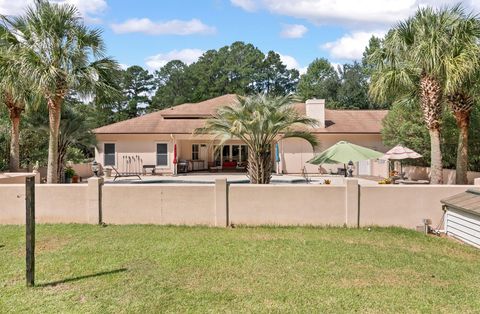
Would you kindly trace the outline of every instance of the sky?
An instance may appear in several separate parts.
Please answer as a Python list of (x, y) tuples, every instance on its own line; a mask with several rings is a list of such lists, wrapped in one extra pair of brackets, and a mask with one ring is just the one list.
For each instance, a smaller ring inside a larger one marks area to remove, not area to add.
[[(189, 64), (197, 60), (204, 51), (211, 49), (217, 49), (236, 41), (241, 41), (253, 44), (265, 53), (272, 50), (280, 54), (284, 63), (290, 68), (296, 68), (303, 73), (310, 62), (316, 58), (325, 57), (335, 64), (350, 62), (361, 59), (365, 46), (372, 35), (383, 36), (389, 28), (399, 21), (414, 13), (417, 8), (429, 5), (438, 7), (462, 2), (467, 11), (480, 12), (480, 0), (451, 1), (447, 0), (156, 0), (50, 0), (57, 3), (68, 3), (76, 5), (88, 26), (102, 29), (107, 47), (108, 54), (113, 57), (124, 67), (139, 65), (153, 71), (158, 69), (170, 60), (179, 59)], [(0, 0), (0, 14), (9, 15), (20, 15), (24, 9), (33, 0)]]

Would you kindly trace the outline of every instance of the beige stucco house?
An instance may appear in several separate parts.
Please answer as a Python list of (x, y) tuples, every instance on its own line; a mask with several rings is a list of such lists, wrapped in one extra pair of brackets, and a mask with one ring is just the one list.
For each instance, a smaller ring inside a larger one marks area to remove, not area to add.
[[(220, 106), (231, 105), (236, 102), (237, 95), (229, 94), (197, 103), (188, 103), (98, 128), (94, 130), (97, 138), (96, 161), (104, 166), (114, 166), (123, 172), (138, 171), (144, 167), (154, 167), (156, 173), (172, 174), (175, 170), (174, 157), (176, 153), (178, 163), (177, 167), (188, 168), (188, 171), (208, 170), (213, 171), (243, 171), (247, 156), (247, 148), (240, 140), (232, 140), (220, 149), (216, 149), (213, 136), (192, 134), (195, 129), (204, 125), (205, 119), (211, 117)], [(344, 140), (380, 151), (386, 151), (381, 138), (381, 121), (388, 112), (384, 110), (335, 110), (325, 109), (325, 100), (308, 100), (307, 102), (293, 104), (298, 111), (319, 121), (319, 127), (310, 131), (318, 137), (320, 145), (313, 149), (306, 141), (298, 139), (279, 140), (280, 161), (276, 168), (279, 173), (300, 173), (304, 171), (314, 173), (336, 171), (341, 165), (327, 165), (320, 167), (306, 163), (314, 154), (322, 151), (339, 141)], [(387, 176), (386, 164), (381, 161), (366, 161), (356, 164), (356, 173), (363, 175), (376, 175)]]

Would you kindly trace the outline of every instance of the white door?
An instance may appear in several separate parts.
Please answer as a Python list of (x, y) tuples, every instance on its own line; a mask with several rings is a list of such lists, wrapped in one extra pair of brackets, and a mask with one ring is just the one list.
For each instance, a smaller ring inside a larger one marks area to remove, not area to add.
[(201, 161), (202, 159), (204, 163), (203, 165), (203, 169), (207, 169), (208, 167), (208, 149), (206, 144), (200, 144), (199, 151), (199, 158)]
[(371, 161), (369, 160), (365, 160), (363, 161), (359, 161), (358, 166), (358, 174), (361, 175), (371, 175)]

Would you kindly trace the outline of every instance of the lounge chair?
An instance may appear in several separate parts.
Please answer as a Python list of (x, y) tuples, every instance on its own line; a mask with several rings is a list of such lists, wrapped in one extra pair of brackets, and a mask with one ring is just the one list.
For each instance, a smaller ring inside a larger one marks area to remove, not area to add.
[(119, 172), (114, 166), (110, 166), (115, 173), (114, 182), (117, 178), (124, 177), (137, 177), (141, 180), (142, 180), (139, 173), (129, 172)]

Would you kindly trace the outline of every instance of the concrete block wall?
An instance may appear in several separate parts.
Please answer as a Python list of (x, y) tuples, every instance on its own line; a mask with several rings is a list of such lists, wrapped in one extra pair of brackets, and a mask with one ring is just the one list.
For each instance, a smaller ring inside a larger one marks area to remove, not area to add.
[[(87, 184), (48, 184), (36, 185), (36, 219), (38, 223), (137, 224), (186, 225), (202, 225), (224, 227), (231, 224), (252, 225), (326, 225), (351, 227), (375, 225), (382, 226), (399, 226), (412, 229), (422, 224), (424, 218), (431, 219), (435, 228), (440, 221), (443, 214), (439, 200), (464, 191), (473, 186), (439, 185), (386, 185), (360, 186), (357, 179), (347, 179), (343, 185), (311, 185), (304, 184), (282, 185), (265, 185), (227, 184), (226, 179), (218, 178), (214, 184), (104, 184), (102, 178), (90, 178)], [(25, 220), (25, 184), (1, 184), (0, 189), (0, 224), (23, 224)], [(480, 179), (475, 182), (480, 185)]]
[(343, 225), (345, 222), (346, 212), (345, 210), (347, 202), (345, 186), (323, 185), (305, 185), (301, 184), (289, 185), (256, 185), (237, 184), (230, 185), (228, 195), (229, 200), (228, 205), (229, 221), (234, 224), (255, 225)]

